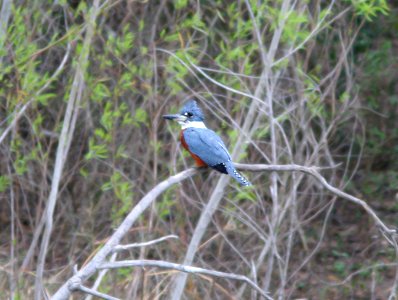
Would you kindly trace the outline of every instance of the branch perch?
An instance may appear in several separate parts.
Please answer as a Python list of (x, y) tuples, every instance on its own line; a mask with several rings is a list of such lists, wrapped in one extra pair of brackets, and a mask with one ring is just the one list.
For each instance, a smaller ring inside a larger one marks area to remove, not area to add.
[[(83, 267), (64, 284), (58, 290), (51, 299), (56, 300), (67, 300), (74, 290), (70, 288), (70, 283), (78, 281), (83, 282), (92, 276), (100, 268), (104, 268), (106, 257), (114, 251), (120, 243), (121, 239), (126, 235), (135, 222), (146, 209), (165, 191), (175, 184), (179, 183), (204, 170), (194, 168), (190, 168), (168, 178), (157, 185), (140, 200), (109, 239), (88, 264)], [(265, 171), (286, 172), (302, 172), (311, 175), (316, 179), (328, 190), (334, 194), (342, 198), (352, 202), (362, 207), (373, 219), (383, 234), (389, 242), (395, 237), (396, 229), (391, 229), (386, 225), (382, 221), (366, 202), (342, 191), (330, 185), (322, 175), (318, 172), (316, 167), (307, 167), (293, 164), (289, 165), (243, 164), (234, 164), (238, 170), (257, 172)]]

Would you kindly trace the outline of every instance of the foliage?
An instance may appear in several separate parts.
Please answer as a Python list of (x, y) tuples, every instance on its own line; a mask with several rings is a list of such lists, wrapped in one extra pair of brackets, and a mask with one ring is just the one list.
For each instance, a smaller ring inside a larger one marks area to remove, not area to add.
[(387, 15), (387, 14), (389, 10), (388, 5), (386, 0), (352, 0), (352, 3), (357, 14), (361, 16), (364, 16), (366, 20), (370, 21), (375, 18), (378, 14), (382, 14)]

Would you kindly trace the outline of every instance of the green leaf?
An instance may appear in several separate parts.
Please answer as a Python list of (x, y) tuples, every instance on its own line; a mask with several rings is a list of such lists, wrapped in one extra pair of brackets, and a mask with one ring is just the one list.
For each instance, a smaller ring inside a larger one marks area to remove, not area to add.
[(106, 85), (102, 83), (97, 83), (93, 89), (91, 98), (95, 101), (97, 102), (101, 102), (104, 98), (109, 98), (111, 95), (111, 93)]
[(45, 106), (47, 106), (48, 105), (49, 99), (54, 98), (57, 96), (55, 93), (45, 93), (47, 94), (43, 94), (36, 97), (36, 100), (41, 104)]
[(342, 261), (338, 261), (334, 263), (333, 267), (335, 271), (336, 272), (340, 274), (340, 275), (344, 275), (346, 271), (346, 264)]
[(108, 157), (108, 151), (105, 144), (95, 144), (94, 140), (92, 139), (90, 139), (89, 144), (89, 152), (85, 155), (85, 159), (88, 160), (94, 159), (96, 158), (100, 159), (104, 159)]
[(89, 174), (87, 170), (83, 167), (81, 168), (80, 168), (79, 172), (81, 176), (84, 176), (82, 177), (87, 178)]
[(116, 154), (116, 158), (129, 158), (129, 156), (126, 152), (126, 146), (124, 145), (120, 145), (117, 149)]
[(135, 118), (134, 116), (135, 121), (139, 123), (146, 124), (147, 122), (148, 117), (146, 111), (141, 108), (137, 108), (135, 112)]
[(5, 192), (10, 185), (11, 181), (7, 176), (1, 175), (0, 178), (0, 193)]
[(114, 120), (113, 115), (112, 104), (110, 101), (106, 103), (104, 112), (103, 113), (100, 120), (101, 125), (108, 131), (111, 131), (113, 127)]
[(354, 7), (355, 11), (358, 15), (363, 16), (366, 20), (371, 21), (380, 13), (386, 15), (388, 14), (389, 10), (389, 8), (386, 0), (351, 0)]
[(174, 33), (174, 34), (167, 35), (164, 39), (166, 42), (171, 42), (180, 40), (179, 39), (179, 35), (178, 33)]
[(130, 112), (126, 112), (123, 116), (122, 125), (132, 125), (137, 124), (134, 121), (134, 120)]
[(111, 181), (107, 181), (109, 182), (105, 182), (101, 187), (102, 192), (103, 191), (107, 191), (112, 189), (113, 187), (113, 185)]
[(21, 176), (22, 175), (26, 172), (28, 168), (27, 167), (27, 162), (25, 158), (20, 158), (15, 161), (14, 166), (15, 169), (17, 174)]
[(188, 0), (175, 0), (174, 3), (175, 9), (179, 10), (187, 6), (188, 2)]

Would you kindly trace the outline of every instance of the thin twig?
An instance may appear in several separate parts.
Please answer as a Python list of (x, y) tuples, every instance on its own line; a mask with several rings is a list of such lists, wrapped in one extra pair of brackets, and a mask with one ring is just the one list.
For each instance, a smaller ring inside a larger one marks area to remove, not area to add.
[(69, 289), (73, 291), (77, 291), (78, 290), (85, 293), (98, 297), (108, 300), (121, 300), (118, 298), (116, 298), (103, 293), (97, 291), (86, 287), (82, 285), (82, 281), (77, 278), (73, 279), (75, 280), (70, 280), (69, 283)]
[(98, 297), (108, 300), (122, 300), (119, 298), (113, 297), (103, 293), (97, 291), (86, 287), (84, 286), (80, 286), (79, 289), (82, 292)]
[(168, 239), (179, 239), (179, 237), (175, 235), (169, 235), (157, 239), (145, 242), (139, 243), (135, 243), (124, 245), (118, 245), (114, 247), (113, 251), (117, 252), (125, 250), (128, 250), (132, 248), (143, 247), (151, 245), (164, 241)]
[(9, 188), (10, 194), (10, 200), (11, 222), (11, 232), (10, 255), (10, 263), (11, 267), (10, 276), (10, 299), (14, 299), (15, 297), (15, 293), (17, 286), (16, 268), (15, 251), (16, 238), (15, 237), (15, 225), (16, 221), (15, 212), (15, 199), (14, 190), (12, 182), (11, 167), (10, 165), (7, 165), (10, 181), (11, 179), (10, 190)]
[[(100, 271), (96, 279), (96, 280), (91, 289), (93, 291), (97, 291), (97, 290), (106, 274), (109, 271), (105, 269)], [(110, 262), (112, 262), (116, 261), (117, 255), (117, 253), (113, 253), (110, 259)], [(85, 300), (92, 300), (92, 293), (85, 298)], [(76, 272), (74, 273), (77, 273), (77, 269)]]

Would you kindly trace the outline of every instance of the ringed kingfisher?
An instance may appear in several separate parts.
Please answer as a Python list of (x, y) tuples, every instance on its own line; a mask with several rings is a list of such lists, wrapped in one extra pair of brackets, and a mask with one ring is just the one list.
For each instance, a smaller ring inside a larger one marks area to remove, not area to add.
[(225, 145), (220, 137), (213, 131), (207, 128), (204, 123), (204, 115), (201, 109), (195, 100), (189, 100), (182, 108), (179, 114), (174, 114), (164, 115), (163, 118), (176, 121), (181, 125), (180, 140), (182, 145), (191, 155), (194, 159), (197, 167), (205, 167), (209, 166), (214, 169), (222, 173), (227, 174), (235, 179), (243, 186), (251, 186), (250, 182), (237, 172), (234, 166), (230, 155)]

